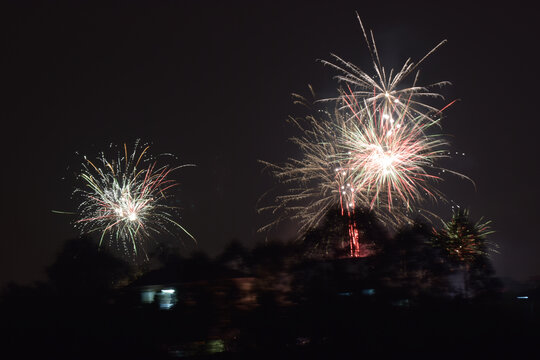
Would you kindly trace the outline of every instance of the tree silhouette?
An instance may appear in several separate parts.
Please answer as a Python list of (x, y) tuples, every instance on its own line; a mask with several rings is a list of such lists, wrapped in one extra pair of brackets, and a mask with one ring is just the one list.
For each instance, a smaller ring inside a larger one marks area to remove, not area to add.
[(303, 238), (306, 251), (309, 255), (316, 257), (335, 258), (348, 257), (350, 254), (350, 229), (352, 224), (357, 233), (360, 249), (360, 257), (372, 255), (376, 252), (380, 244), (387, 240), (388, 236), (382, 225), (373, 213), (368, 210), (358, 209), (350, 216), (344, 216), (340, 208), (336, 207), (329, 210), (320, 226), (307, 232)]
[(421, 296), (438, 297), (446, 295), (449, 289), (447, 278), (449, 271), (448, 265), (445, 261), (441, 250), (432, 246), (431, 239), (432, 234), (430, 228), (425, 224), (416, 222), (412, 225), (400, 229), (396, 235), (386, 243), (377, 256), (376, 267), (376, 276), (381, 280), (381, 285), (388, 288), (393, 288), (408, 298)]
[(47, 274), (54, 289), (64, 295), (73, 296), (86, 295), (99, 296), (107, 296), (111, 290), (125, 283), (125, 281), (130, 275), (131, 269), (128, 264), (105, 251), (99, 249), (97, 245), (89, 238), (84, 237), (70, 240), (65, 243), (56, 260), (47, 270)]
[(239, 240), (233, 239), (227, 246), (222, 253), (218, 256), (216, 260), (219, 265), (230, 271), (234, 271), (240, 273), (246, 274), (249, 273), (249, 252)]

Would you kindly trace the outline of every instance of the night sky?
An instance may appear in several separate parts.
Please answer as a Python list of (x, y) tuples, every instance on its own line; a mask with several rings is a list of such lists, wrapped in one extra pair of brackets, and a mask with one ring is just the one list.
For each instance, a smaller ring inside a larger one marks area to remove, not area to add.
[[(263, 6), (238, 2), (150, 1), (103, 2), (4, 1), (2, 82), (5, 92), (2, 119), (3, 230), (0, 245), (0, 286), (8, 281), (24, 283), (45, 279), (44, 269), (51, 263), (65, 241), (78, 236), (69, 215), (54, 214), (52, 210), (73, 211), (77, 205), (69, 198), (76, 183), (74, 173), (81, 155), (94, 156), (111, 143), (131, 145), (138, 138), (151, 143), (152, 154), (168, 152), (178, 155), (178, 163), (195, 163), (198, 167), (179, 170), (173, 176), (181, 183), (175, 194), (180, 203), (183, 224), (199, 239), (198, 247), (186, 240), (186, 252), (198, 249), (216, 256), (233, 237), (251, 246), (265, 238), (255, 231), (269, 219), (255, 213), (256, 201), (276, 183), (257, 161), (261, 159), (277, 163), (299, 153), (287, 140), (294, 132), (285, 118), (301, 111), (291, 102), (291, 92), (306, 93), (310, 83), (320, 97), (335, 95), (336, 86), (332, 70), (317, 61), (335, 53), (371, 72), (369, 57), (354, 11), (358, 11), (366, 27), (373, 29), (385, 67), (399, 68), (408, 56), (417, 60), (443, 39), (449, 42), (423, 64), (420, 79), (422, 85), (446, 79), (454, 84), (441, 90), (447, 101), (461, 99), (444, 113), (443, 132), (450, 135), (451, 149), (467, 155), (454, 158), (449, 166), (473, 178), (477, 188), (465, 181), (450, 181), (440, 186), (448, 198), (469, 209), (474, 220), (483, 217), (493, 221), (493, 240), (499, 244), (501, 254), (492, 258), (499, 276), (524, 280), (540, 273), (540, 244), (538, 232), (538, 95), (537, 12), (513, 2), (485, 6), (451, 2), (426, 4), (415, 2), (270, 2)], [(292, 235), (287, 227), (271, 235), (283, 239)], [(450, 205), (440, 206), (440, 215), (449, 218)]]

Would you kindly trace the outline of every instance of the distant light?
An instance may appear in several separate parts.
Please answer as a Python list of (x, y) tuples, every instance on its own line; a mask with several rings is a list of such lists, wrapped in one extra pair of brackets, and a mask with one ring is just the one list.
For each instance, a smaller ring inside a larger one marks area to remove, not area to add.
[(518, 296), (517, 299), (528, 299), (528, 296)]
[(371, 296), (375, 294), (375, 289), (371, 289), (373, 288), (369, 289), (364, 289), (362, 290), (362, 294), (365, 295)]
[(173, 294), (175, 293), (175, 289), (162, 289), (161, 291), (162, 293)]
[(225, 351), (226, 350), (224, 341), (220, 339), (215, 339), (217, 340), (209, 340), (206, 345), (206, 350), (207, 348), (208, 353), (212, 354), (215, 353), (220, 353)]
[(151, 291), (151, 290), (149, 291), (145, 291), (141, 292), (141, 301), (144, 303), (149, 304), (154, 302), (155, 291)]

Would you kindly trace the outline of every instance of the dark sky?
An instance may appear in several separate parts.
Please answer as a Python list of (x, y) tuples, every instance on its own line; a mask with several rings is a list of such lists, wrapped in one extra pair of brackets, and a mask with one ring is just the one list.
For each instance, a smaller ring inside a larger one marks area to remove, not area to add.
[[(180, 163), (195, 163), (198, 167), (179, 170), (174, 176), (182, 183), (176, 195), (182, 202), (182, 222), (199, 240), (198, 249), (216, 255), (232, 237), (251, 245), (263, 238), (254, 232), (266, 220), (255, 212), (256, 201), (274, 182), (256, 161), (260, 159), (278, 162), (296, 153), (286, 139), (293, 133), (284, 120), (299, 109), (291, 103), (291, 92), (305, 93), (311, 83), (321, 97), (335, 95), (334, 73), (317, 61), (335, 53), (371, 71), (369, 58), (354, 11), (358, 11), (366, 26), (374, 31), (385, 66), (398, 68), (408, 56), (417, 60), (444, 38), (449, 42), (422, 66), (421, 83), (446, 80), (454, 84), (442, 90), (447, 100), (462, 99), (447, 111), (442, 130), (451, 135), (452, 149), (467, 154), (452, 165), (475, 180), (476, 190), (468, 182), (450, 182), (442, 186), (449, 198), (470, 209), (473, 217), (491, 219), (501, 254), (493, 257), (498, 275), (524, 279), (540, 273), (540, 242), (538, 238), (538, 120), (536, 92), (538, 80), (538, 33), (536, 12), (515, 2), (482, 6), (467, 2), (354, 2), (258, 2), (162, 1), (89, 2), (81, 1), (9, 1), (3, 5), (2, 85), (8, 94), (2, 110), (3, 231), (0, 246), (0, 284), (10, 281), (25, 283), (44, 278), (44, 271), (66, 240), (77, 236), (69, 216), (54, 214), (52, 210), (74, 210), (70, 195), (74, 185), (73, 166), (78, 161), (75, 152), (92, 156), (112, 142), (132, 144), (137, 137), (152, 143), (152, 153), (170, 152), (178, 155)], [(447, 205), (440, 215), (447, 217), (450, 213)]]

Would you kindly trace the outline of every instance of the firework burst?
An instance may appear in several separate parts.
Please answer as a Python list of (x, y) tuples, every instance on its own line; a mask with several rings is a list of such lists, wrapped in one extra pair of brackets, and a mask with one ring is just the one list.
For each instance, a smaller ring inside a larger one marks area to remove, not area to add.
[[(453, 102), (440, 109), (426, 103), (424, 99), (444, 97), (432, 89), (451, 84), (447, 80), (424, 86), (418, 86), (419, 73), (418, 69), (419, 65), (442, 46), (447, 40), (442, 41), (417, 62), (407, 59), (399, 71), (392, 69), (388, 72), (382, 64), (372, 30), (368, 36), (360, 18), (357, 13), (358, 20), (372, 60), (375, 76), (370, 75), (357, 66), (332, 53), (334, 62), (322, 60), (323, 64), (331, 67), (340, 73), (335, 78), (346, 87), (340, 91), (340, 96), (322, 101), (332, 101), (336, 100), (341, 103), (344, 96), (348, 97), (352, 94), (355, 98), (370, 105), (357, 110), (365, 110), (371, 107), (373, 112), (380, 110), (387, 113), (396, 111), (402, 113), (405, 119), (412, 121), (433, 122), (432, 114), (437, 114), (453, 103)], [(403, 86), (404, 81), (414, 73), (415, 75), (411, 86)], [(351, 114), (355, 116), (360, 114)]]
[[(437, 164), (439, 159), (448, 157), (447, 143), (436, 131), (435, 122), (406, 121), (404, 113), (387, 113), (380, 108), (373, 111), (371, 106), (358, 104), (355, 97), (349, 96), (347, 107), (338, 108), (334, 112), (318, 111), (316, 116), (289, 119), (301, 134), (290, 139), (300, 150), (300, 158), (289, 158), (282, 166), (263, 162), (286, 189), (285, 193), (275, 197), (275, 203), (259, 210), (270, 210), (278, 216), (276, 220), (260, 229), (265, 231), (285, 219), (297, 221), (300, 234), (319, 225), (329, 210), (340, 205), (342, 215), (350, 219), (349, 234), (350, 255), (355, 257), (368, 255), (362, 244), (356, 224), (352, 221), (357, 210), (369, 210), (391, 230), (412, 221), (414, 217), (421, 216), (428, 219), (435, 215), (422, 208), (422, 204), (429, 199), (436, 201), (445, 198), (435, 187), (436, 182), (443, 179), (437, 175), (442, 169)], [(432, 135), (427, 135), (430, 127), (434, 127)], [(457, 173), (444, 169), (448, 173)], [(297, 99), (305, 100), (297, 95)]]
[(433, 244), (443, 249), (451, 259), (458, 263), (468, 265), (475, 261), (476, 258), (487, 255), (491, 252), (498, 253), (496, 244), (487, 241), (487, 237), (494, 232), (490, 228), (491, 221), (484, 221), (481, 219), (475, 223), (470, 220), (469, 211), (460, 209), (453, 212), (451, 219), (445, 222), (440, 230), (433, 229)]
[[(385, 223), (389, 230), (413, 221), (413, 217), (421, 216), (429, 220), (438, 216), (420, 207), (427, 199), (437, 201), (445, 199), (433, 184), (442, 180), (438, 173), (447, 172), (468, 179), (459, 173), (437, 167), (438, 160), (448, 156), (447, 144), (434, 128), (439, 124), (442, 111), (454, 102), (440, 109), (426, 103), (424, 99), (443, 98), (440, 94), (430, 90), (450, 83), (444, 81), (426, 86), (417, 85), (419, 77), (418, 66), (446, 42), (441, 42), (416, 63), (408, 59), (399, 71), (387, 71), (382, 65), (372, 31), (368, 36), (361, 21), (358, 17), (373, 63), (375, 73), (373, 77), (355, 65), (332, 53), (335, 62), (321, 61), (339, 72), (337, 79), (341, 86), (337, 97), (319, 100), (315, 102), (334, 103), (334, 112), (319, 111), (316, 116), (309, 116), (302, 120), (290, 119), (303, 135), (291, 138), (301, 151), (300, 159), (290, 159), (281, 166), (263, 162), (280, 182), (288, 187), (285, 194), (277, 196), (274, 204), (261, 210), (271, 209), (274, 214), (281, 213), (275, 221), (260, 229), (264, 231), (284, 219), (290, 219), (299, 223), (300, 233), (319, 225), (325, 214), (336, 205), (341, 206), (341, 214), (349, 219), (349, 231), (350, 257), (367, 256), (370, 252), (363, 251), (359, 239), (359, 232), (353, 220), (355, 209), (369, 210)], [(405, 82), (414, 72), (413, 86), (405, 86)], [(297, 102), (304, 103), (304, 98), (296, 95)]]
[(148, 145), (138, 154), (138, 141), (130, 154), (124, 143), (123, 151), (119, 151), (116, 159), (108, 160), (102, 152), (97, 162), (93, 162), (86, 158), (82, 166), (82, 170), (79, 177), (85, 186), (75, 189), (74, 194), (80, 201), (78, 208), (79, 219), (75, 221), (75, 226), (83, 233), (100, 233), (100, 247), (105, 238), (122, 243), (126, 249), (130, 246), (136, 255), (139, 245), (153, 234), (159, 234), (165, 232), (173, 233), (172, 228), (177, 228), (194, 240), (192, 235), (174, 219), (175, 208), (168, 205), (169, 190), (179, 184), (168, 177), (172, 171), (179, 168), (192, 165), (188, 165), (172, 168), (168, 165), (158, 166), (156, 161), (148, 155)]
[[(310, 115), (303, 118), (290, 118), (289, 120), (301, 134), (290, 139), (300, 150), (300, 158), (290, 158), (284, 163), (279, 165), (261, 161), (272, 174), (286, 189), (284, 194), (276, 195), (274, 204), (258, 209), (262, 211), (269, 210), (278, 217), (269, 224), (261, 228), (260, 232), (268, 230), (285, 219), (299, 223), (299, 233), (303, 234), (309, 229), (318, 226), (328, 211), (335, 206), (340, 206), (343, 215), (352, 216), (357, 208), (365, 209), (369, 207), (372, 212), (390, 226), (397, 226), (408, 219), (406, 214), (396, 207), (390, 212), (381, 206), (369, 206), (369, 193), (364, 186), (358, 186), (360, 167), (352, 163), (351, 158), (352, 151), (349, 142), (354, 136), (347, 113), (341, 110), (329, 111), (317, 111), (317, 116)], [(298, 103), (306, 104), (306, 99), (295, 94)], [(351, 234), (355, 234), (355, 229), (350, 228)]]
[(447, 157), (447, 142), (437, 135), (426, 136), (428, 129), (433, 123), (410, 122), (406, 120), (406, 110), (400, 113), (392, 112), (386, 112), (382, 109), (373, 110), (365, 104), (363, 110), (352, 96), (348, 99), (349, 108), (354, 115), (349, 121), (345, 122), (341, 130), (342, 137), (343, 159), (349, 170), (349, 183), (368, 200), (370, 209), (386, 207), (390, 213), (398, 201), (405, 209), (410, 209), (416, 203), (420, 203), (426, 198), (437, 200), (443, 196), (432, 186), (435, 181), (442, 179), (434, 173), (440, 170), (436, 165), (437, 161), (441, 158)]

